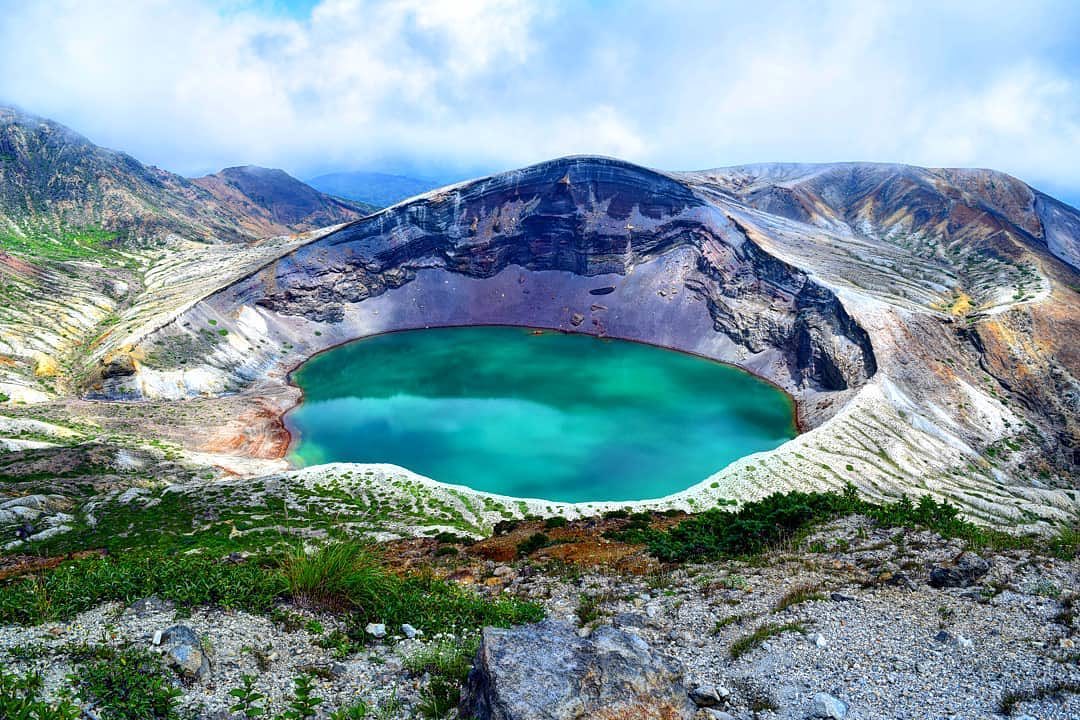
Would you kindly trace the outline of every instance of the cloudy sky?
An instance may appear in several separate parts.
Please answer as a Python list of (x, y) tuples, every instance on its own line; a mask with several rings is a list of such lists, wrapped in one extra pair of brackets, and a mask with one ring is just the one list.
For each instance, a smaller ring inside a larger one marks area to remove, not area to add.
[(282, 167), (301, 177), (338, 169), (385, 169), (444, 177), (503, 169), (569, 153), (604, 153), (664, 169), (694, 169), (751, 162), (866, 160), (999, 168), (1080, 204), (1080, 3), (1043, 1), (913, 2), (632, 2), (628, 0), (198, 0), (0, 0), (0, 100), (64, 122), (102, 144), (128, 151), (140, 159), (189, 175), (245, 163)]

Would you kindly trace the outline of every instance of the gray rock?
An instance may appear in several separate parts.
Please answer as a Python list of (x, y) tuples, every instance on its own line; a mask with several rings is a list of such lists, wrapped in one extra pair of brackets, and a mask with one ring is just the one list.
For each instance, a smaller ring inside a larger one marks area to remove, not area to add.
[(838, 592), (833, 592), (830, 596), (831, 600), (838, 602), (848, 602), (855, 601), (856, 597)]
[(384, 638), (387, 633), (385, 624), (379, 623), (368, 623), (365, 627), (365, 632), (370, 635), (376, 638)]
[(485, 628), (475, 664), (468, 678), (461, 705), (461, 716), (487, 720), (549, 720), (639, 718), (643, 720), (689, 720), (697, 712), (681, 681), (679, 668), (667, 659), (653, 652), (645, 641), (633, 634), (607, 626), (598, 627), (588, 638), (578, 638), (575, 627), (565, 622), (548, 620), (538, 624), (507, 629)]
[(820, 692), (814, 695), (812, 707), (812, 716), (816, 718), (825, 718), (833, 720), (842, 720), (846, 717), (847, 711), (847, 705), (838, 699), (826, 693)]
[(138, 617), (144, 617), (151, 614), (170, 611), (175, 607), (171, 601), (164, 600), (156, 596), (150, 596), (136, 601), (124, 611), (127, 614), (133, 614)]
[(410, 624), (406, 623), (401, 625), (401, 631), (404, 636), (409, 639), (413, 639), (422, 634), (420, 631)]
[(990, 563), (973, 553), (963, 553), (954, 563), (935, 565), (930, 569), (929, 583), (932, 587), (939, 588), (968, 587), (987, 574), (990, 568)]
[(973, 642), (969, 639), (959, 634), (953, 634), (945, 630), (941, 630), (933, 637), (936, 641), (941, 643), (965, 648), (969, 648), (973, 646)]
[(160, 641), (166, 646), (165, 655), (165, 664), (172, 669), (185, 681), (194, 682), (200, 681), (209, 675), (211, 667), (209, 659), (204, 651), (197, 635), (192, 629), (186, 626), (178, 625), (165, 630), (160, 637)]
[(714, 707), (723, 703), (729, 697), (730, 692), (725, 688), (714, 686), (699, 686), (689, 691), (689, 698), (699, 707)]
[(737, 720), (734, 716), (727, 712), (710, 708), (701, 708), (699, 711), (697, 716), (695, 716), (696, 720)]

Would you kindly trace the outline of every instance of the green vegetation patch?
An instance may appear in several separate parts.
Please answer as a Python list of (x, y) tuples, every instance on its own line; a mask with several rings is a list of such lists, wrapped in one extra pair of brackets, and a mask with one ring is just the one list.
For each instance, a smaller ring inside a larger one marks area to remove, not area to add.
[(984, 528), (960, 517), (958, 508), (947, 501), (939, 502), (926, 494), (915, 504), (906, 496), (893, 503), (878, 505), (859, 498), (855, 487), (849, 484), (843, 492), (803, 492), (775, 493), (761, 500), (744, 504), (736, 510), (714, 508), (692, 517), (667, 530), (657, 530), (637, 524), (609, 533), (610, 537), (629, 542), (645, 543), (656, 557), (666, 562), (686, 562), (755, 555), (803, 533), (813, 526), (849, 514), (861, 514), (886, 527), (920, 527), (930, 529), (946, 537), (963, 539), (972, 548), (1032, 548), (1063, 558), (1075, 557), (1080, 549), (1080, 530), (1064, 528), (1053, 538), (1014, 535), (1003, 531)]
[(58, 261), (85, 260), (110, 263), (122, 258), (112, 246), (118, 237), (117, 233), (105, 230), (99, 227), (85, 227), (83, 228), (69, 228), (58, 231), (30, 230), (24, 235), (9, 233), (0, 235), (0, 248), (13, 254), (34, 258)]
[(75, 720), (82, 715), (82, 710), (64, 698), (55, 702), (47, 702), (39, 697), (43, 686), (43, 679), (38, 673), (21, 676), (12, 673), (0, 666), (0, 718), (6, 718), (22, 720)]
[(81, 559), (65, 563), (45, 574), (20, 578), (0, 586), (0, 623), (32, 624), (66, 618), (107, 601), (130, 602), (153, 595), (187, 606), (213, 605), (257, 612), (267, 611), (287, 587), (283, 579), (276, 571), (253, 562), (232, 563), (203, 555), (170, 555), (148, 552), (123, 554)]
[(183, 694), (171, 682), (158, 657), (146, 651), (131, 649), (116, 650), (105, 646), (87, 647), (84, 652), (75, 654), (76, 661), (82, 655), (85, 659), (73, 677), (77, 696), (82, 700), (93, 704), (101, 720), (179, 720), (183, 717), (177, 708), (177, 699)]

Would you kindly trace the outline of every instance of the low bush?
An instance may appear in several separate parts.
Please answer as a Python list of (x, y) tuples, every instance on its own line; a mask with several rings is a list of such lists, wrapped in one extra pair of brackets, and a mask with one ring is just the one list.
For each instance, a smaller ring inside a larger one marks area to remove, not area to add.
[(962, 539), (972, 548), (1028, 548), (1041, 550), (1062, 558), (1075, 557), (1080, 549), (1080, 531), (1065, 528), (1053, 538), (1023, 536), (981, 527), (960, 517), (959, 509), (947, 501), (939, 502), (927, 495), (915, 503), (905, 496), (892, 503), (874, 504), (860, 498), (850, 483), (843, 492), (803, 492), (775, 493), (758, 501), (746, 503), (737, 509), (714, 508), (691, 517), (666, 531), (637, 526), (607, 532), (606, 536), (628, 542), (645, 543), (657, 558), (670, 562), (702, 561), (727, 557), (754, 555), (799, 535), (814, 525), (849, 514), (863, 514), (884, 527), (920, 527), (932, 530), (946, 537)]
[(429, 679), (426, 687), (421, 691), (420, 712), (424, 717), (438, 719), (448, 716), (458, 705), (460, 698), (460, 689), (470, 670), (479, 645), (479, 637), (472, 636), (463, 641), (438, 643), (427, 647), (407, 658), (406, 667), (416, 675), (427, 675)]
[[(145, 651), (133, 650), (119, 650), (99, 646), (85, 649), (82, 655), (86, 658), (72, 678), (78, 698), (94, 705), (101, 720), (179, 720), (182, 716), (177, 708), (177, 699), (181, 694), (180, 690), (171, 684), (158, 657)], [(72, 656), (78, 660), (80, 654), (76, 653)]]
[(22, 676), (9, 672), (6, 668), (0, 667), (0, 718), (15, 720), (75, 720), (81, 716), (81, 709), (65, 700), (50, 703), (40, 699), (39, 694), (43, 685), (42, 677), (34, 673)]
[(148, 553), (126, 553), (122, 555), (86, 558), (65, 563), (44, 574), (16, 579), (0, 586), (0, 622), (30, 624), (66, 618), (107, 601), (131, 602), (154, 594), (184, 606), (215, 605), (259, 612), (266, 611), (286, 588), (280, 576), (255, 563), (231, 563), (201, 555), (168, 555)]
[(547, 547), (551, 544), (551, 540), (546, 534), (537, 532), (531, 535), (525, 540), (517, 544), (517, 553), (519, 557), (525, 557), (540, 549)]

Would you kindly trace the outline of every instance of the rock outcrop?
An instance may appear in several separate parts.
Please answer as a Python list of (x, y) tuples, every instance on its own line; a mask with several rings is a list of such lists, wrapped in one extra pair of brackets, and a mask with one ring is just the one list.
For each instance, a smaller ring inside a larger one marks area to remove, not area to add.
[(484, 630), (474, 668), (469, 675), (461, 706), (462, 716), (488, 720), (690, 720), (697, 710), (681, 681), (680, 672), (671, 662), (652, 651), (646, 642), (636, 635), (607, 626), (599, 627), (587, 637), (580, 637), (572, 625), (556, 621), (546, 621), (535, 625), (504, 629), (488, 628)]

